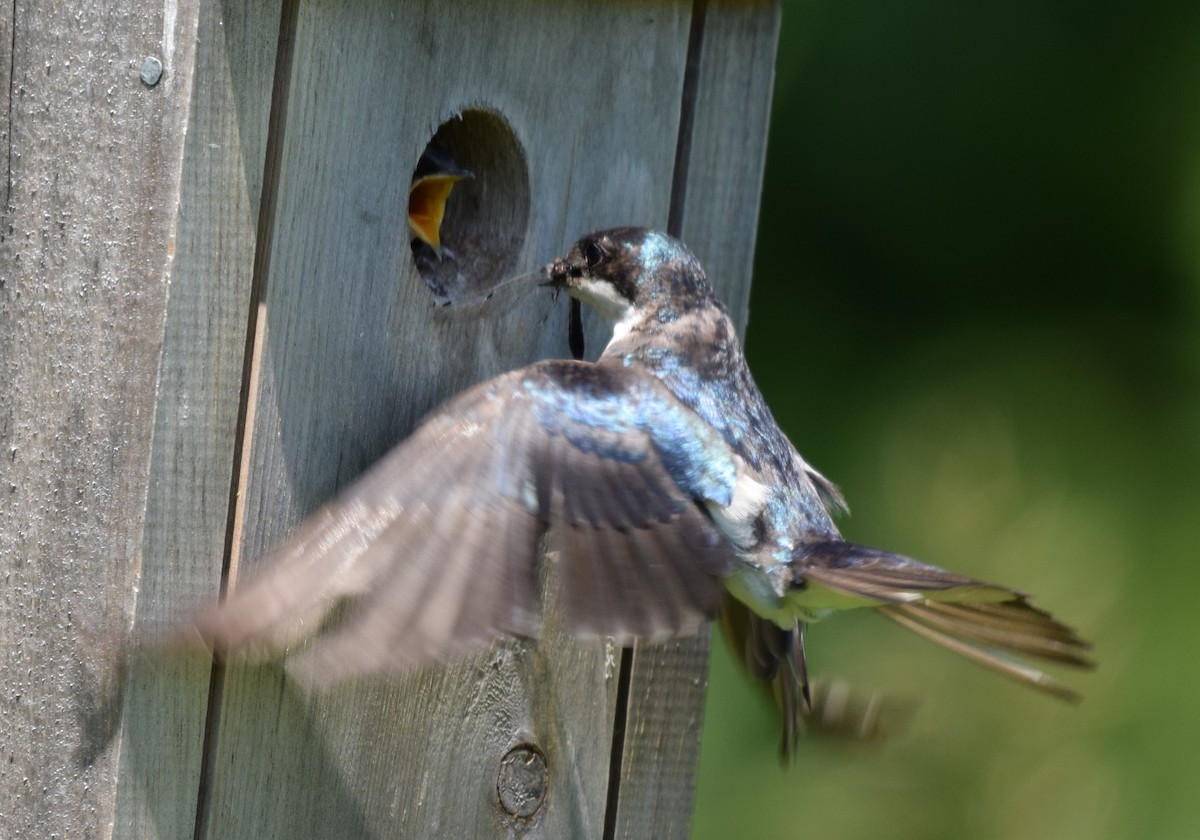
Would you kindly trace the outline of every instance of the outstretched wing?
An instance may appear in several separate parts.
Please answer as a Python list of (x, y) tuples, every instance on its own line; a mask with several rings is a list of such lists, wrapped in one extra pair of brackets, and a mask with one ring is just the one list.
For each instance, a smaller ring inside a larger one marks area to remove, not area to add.
[(728, 505), (736, 479), (735, 460), (727, 445), (653, 378), (634, 370), (567, 361), (542, 362), (478, 385), (437, 409), (402, 443), (333, 500), (316, 511), (221, 604), (200, 613), (194, 624), (207, 643), (220, 653), (275, 651), (332, 624), (292, 665), (292, 670), (318, 680), (414, 667), (485, 647), (501, 636), (535, 636), (539, 625), (539, 539), (548, 530), (563, 587), (565, 621), (574, 634), (657, 639), (694, 631), (717, 611), (722, 591), (720, 577), (734, 570), (735, 556), (702, 510), (703, 504)]
[(825, 541), (806, 544), (796, 570), (805, 592), (801, 597), (816, 607), (873, 606), (889, 619), (982, 665), (1029, 686), (1070, 701), (1079, 699), (1075, 692), (1040, 669), (1014, 658), (1021, 655), (1072, 666), (1094, 667), (1085, 654), (1090, 647), (1075, 631), (1029, 603), (1027, 596), (1009, 588), (953, 574), (901, 555), (838, 541)]

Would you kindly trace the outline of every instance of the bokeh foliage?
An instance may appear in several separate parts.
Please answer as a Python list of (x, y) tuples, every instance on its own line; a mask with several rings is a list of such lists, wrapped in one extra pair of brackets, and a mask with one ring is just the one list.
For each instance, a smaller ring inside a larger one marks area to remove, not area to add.
[(867, 614), (839, 617), (811, 628), (809, 642), (812, 670), (920, 702), (910, 726), (876, 750), (807, 741), (790, 770), (778, 766), (773, 713), (738, 675), (722, 643), (715, 644), (693, 832), (696, 838), (1189, 838), (1200, 836), (1200, 672), (1200, 610), (1200, 183), (1200, 5), (1020, 0), (1005, 2), (787, 0), (747, 343), (752, 367), (778, 418), (808, 459), (842, 485), (855, 515), (840, 523), (848, 538), (897, 550), (966, 573), (1023, 588), (1097, 643), (1098, 672), (1065, 676), (1088, 696), (1077, 709), (1027, 692)]

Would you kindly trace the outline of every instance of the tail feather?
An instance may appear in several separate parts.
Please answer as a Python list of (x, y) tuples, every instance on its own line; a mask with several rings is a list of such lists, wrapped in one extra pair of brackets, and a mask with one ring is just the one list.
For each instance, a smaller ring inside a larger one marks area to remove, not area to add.
[(1078, 692), (1038, 668), (1013, 659), (994, 649), (977, 646), (926, 625), (915, 611), (902, 607), (887, 607), (880, 609), (881, 614), (912, 631), (953, 651), (997, 673), (1030, 687), (1071, 703), (1079, 703), (1082, 698)]
[(848, 605), (873, 606), (886, 617), (924, 637), (1016, 681), (1065, 700), (1078, 702), (1079, 694), (1033, 665), (1012, 658), (1015, 654), (1075, 667), (1092, 668), (1095, 664), (1084, 654), (1092, 647), (1071, 628), (1029, 603), (1027, 596), (1009, 588), (953, 574), (903, 556), (839, 541), (828, 541), (807, 545), (797, 568), (800, 589), (822, 605), (840, 597)]
[[(972, 642), (1074, 666), (1086, 667), (1091, 664), (1080, 652), (1088, 647), (1070, 628), (1055, 621), (1052, 616), (1034, 607), (1022, 598), (994, 605), (1006, 608), (1005, 612), (975, 610), (976, 604), (927, 602), (894, 608), (914, 616), (927, 626)], [(1029, 620), (1030, 615), (1037, 616), (1038, 621)], [(884, 607), (885, 612), (893, 608)]]

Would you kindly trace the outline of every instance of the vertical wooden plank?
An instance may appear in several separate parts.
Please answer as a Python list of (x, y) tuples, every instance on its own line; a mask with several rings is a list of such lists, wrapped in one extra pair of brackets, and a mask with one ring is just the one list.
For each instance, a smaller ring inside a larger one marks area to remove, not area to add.
[(613, 821), (613, 837), (685, 838), (689, 836), (706, 689), (710, 634), (706, 633), (655, 645), (636, 644), (634, 648), (621, 768), (620, 793)]
[[(175, 251), (159, 381), (136, 620), (140, 635), (152, 635), (211, 593), (219, 581), (224, 553), (248, 318), (280, 10), (279, 1), (245, 4), (229, 0), (205, 3), (200, 7), (192, 98), (182, 165)], [(115, 837), (191, 837), (195, 824), (211, 661), (200, 657), (135, 661), (124, 703)]]
[[(7, 221), (7, 215), (10, 208), (10, 198), (12, 171), (12, 154), (11, 115), (12, 73), (16, 66), (15, 56), (14, 29), (16, 9), (15, 4), (6, 4), (0, 10), (0, 46), (12, 60), (8, 61), (0, 60), (0, 164), (3, 168), (3, 177), (0, 181), (0, 219)], [(0, 229), (0, 237), (4, 237), (5, 231)]]
[[(745, 330), (779, 23), (779, 4), (774, 0), (710, 0), (696, 4), (702, 17), (700, 38), (693, 34), (694, 87), (684, 92), (684, 108), (692, 107), (691, 134), (678, 145), (687, 158), (676, 170), (686, 172), (680, 234), (696, 253), (739, 328)], [(621, 794), (614, 824), (616, 837), (686, 837), (689, 833), (707, 677), (708, 635), (664, 644), (635, 646), (621, 772)]]
[[(5, 572), (0, 602), (0, 671), (3, 675), (3, 753), (0, 765), (0, 837), (99, 837), (112, 821), (118, 755), (107, 749), (92, 703), (120, 680), (111, 670), (115, 641), (126, 638), (139, 568), (158, 368), (165, 315), (184, 129), (190, 94), (196, 3), (93, 2), (84, 10), (69, 2), (5, 3), (5, 86), (0, 95), (6, 128), (1, 183), (7, 192), (0, 228), (0, 516), (0, 566)], [(151, 86), (138, 79), (144, 57), (160, 60), (166, 72)]]
[[(187, 120), (196, 7), (171, 3), (160, 13), (94, 11), (108, 26), (65, 30), (63, 8), (6, 7), (0, 42), (33, 45), (3, 69), (10, 100), (0, 131), (9, 163), (0, 246), (0, 350), (12, 390), (0, 403), (12, 521), (31, 524), (0, 542), (11, 581), (0, 618), (8, 648), (4, 674), (34, 675), (13, 683), (9, 709), (34, 720), (0, 772), (11, 802), (2, 834), (64, 815), (83, 830), (108, 823), (113, 767), (122, 768), (116, 826), (132, 835), (177, 836), (191, 821), (205, 665), (185, 662), (170, 680), (134, 674), (119, 746), (97, 756), (95, 709), (82, 707), (110, 687), (105, 646), (135, 606), (144, 625), (167, 619), (216, 573), (220, 560), (256, 214), (277, 7), (205, 7), (196, 72), (204, 86)], [(296, 361), (264, 356), (258, 435), (279, 434), (257, 453), (246, 545), (260, 549), (335, 486), (353, 476), (432, 404), (468, 382), (541, 355), (561, 355), (561, 312), (537, 329), (542, 311), (504, 291), (480, 313), (430, 313), (404, 247), (403, 192), (416, 155), (439, 121), (466, 105), (495, 108), (511, 122), (526, 151), (534, 200), (517, 268), (539, 265), (584, 230), (611, 224), (664, 224), (687, 24), (685, 7), (547, 10), (539, 4), (480, 4), (472, 10), (309, 5), (301, 118), (278, 229), (284, 286), (271, 303), (263, 352), (301, 353)], [(536, 650), (515, 644), (447, 673), (417, 675), (396, 691), (357, 686), (331, 698), (299, 698), (271, 672), (238, 675), (275, 694), (274, 731), (322, 738), (329, 754), (272, 764), (275, 755), (251, 752), (248, 775), (295, 773), (299, 786), (333, 780), (305, 809), (280, 798), (255, 813), (269, 831), (294, 819), (301, 837), (379, 826), (513, 830), (549, 835), (593, 833), (602, 818), (604, 765), (615, 690), (613, 652), (602, 645), (574, 645), (552, 634)], [(552, 788), (563, 792), (530, 824), (506, 822), (482, 788), (462, 791), (464, 764), (493, 775), (498, 757), (519, 738), (536, 742), (550, 757)], [(632, 731), (665, 730), (647, 708), (663, 671), (670, 686), (704, 659), (704, 644), (683, 642), (658, 665), (634, 663)], [(155, 88), (91, 90), (78, 85), (84, 58), (99, 54), (134, 78), (145, 54), (162, 57), (167, 74)], [(175, 266), (156, 416), (153, 387), (172, 254)], [(339, 293), (320, 286), (330, 268), (350, 290), (326, 328), (313, 321)], [(278, 409), (304, 412), (310, 386), (334, 386), (311, 425)], [(415, 747), (433, 758), (391, 777), (388, 762)], [(68, 753), (96, 760), (67, 770), (51, 765)], [(378, 308), (390, 280), (404, 281), (404, 291)], [(178, 149), (186, 125), (190, 131), (181, 184)], [(326, 198), (351, 215), (328, 224)], [(220, 806), (236, 776), (211, 791)], [(137, 546), (148, 480), (150, 513)], [(466, 708), (448, 708), (444, 699), (466, 696)], [(34, 801), (29, 779), (48, 779)], [(719, 285), (718, 265), (698, 247)], [(390, 172), (394, 193), (373, 177)], [(380, 740), (380, 721), (396, 726)], [(344, 383), (348, 366), (362, 381)]]
[(681, 234), (697, 253), (736, 324), (743, 332), (748, 316), (748, 303), (760, 204), (780, 20), (779, 0), (707, 0), (705, 35), (697, 82), (689, 174)]
[[(240, 549), (248, 563), (301, 517), (402, 438), (425, 410), (473, 381), (565, 349), (565, 308), (527, 285), (507, 287), (479, 306), (437, 308), (410, 260), (405, 219), (407, 187), (418, 156), (440, 122), (471, 106), (501, 115), (522, 147), (530, 200), (512, 273), (533, 270), (588, 229), (615, 224), (666, 224), (688, 25), (688, 7), (680, 2), (641, 6), (496, 2), (420, 5), (379, 1), (350, 4), (325, 0), (300, 3), (257, 369)], [(513, 643), (447, 668), (429, 669), (393, 683), (353, 683), (306, 697), (275, 668), (231, 668), (223, 693), (212, 789), (202, 793), (211, 808), (202, 821), (208, 837), (498, 836), (598, 836), (603, 826), (619, 653), (602, 643), (575, 644), (551, 632), (537, 646)], [(506, 752), (521, 743), (534, 744), (547, 758), (549, 795), (544, 807), (528, 820), (509, 819), (497, 805), (497, 775)]]

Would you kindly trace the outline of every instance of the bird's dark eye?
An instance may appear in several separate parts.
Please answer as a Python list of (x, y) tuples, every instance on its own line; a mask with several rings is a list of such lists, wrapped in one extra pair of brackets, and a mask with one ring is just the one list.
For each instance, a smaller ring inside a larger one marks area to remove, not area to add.
[(583, 255), (586, 265), (590, 268), (594, 268), (603, 260), (605, 253), (603, 249), (595, 242), (589, 242), (584, 246)]

